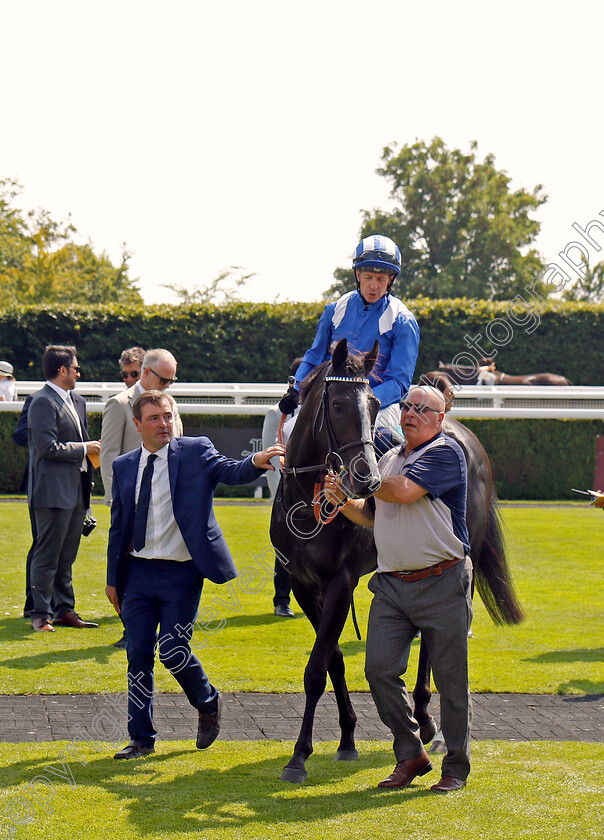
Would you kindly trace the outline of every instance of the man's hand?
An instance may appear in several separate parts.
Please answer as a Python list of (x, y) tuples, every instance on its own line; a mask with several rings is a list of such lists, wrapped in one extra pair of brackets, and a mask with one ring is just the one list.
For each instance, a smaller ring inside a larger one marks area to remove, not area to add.
[(109, 600), (113, 606), (119, 616), (121, 613), (121, 611), (118, 597), (116, 588), (112, 586), (106, 585), (105, 592)]
[(339, 507), (348, 499), (342, 487), (340, 477), (332, 472), (327, 472), (324, 483), (324, 490), (327, 501)]
[(275, 471), (275, 467), (269, 461), (276, 456), (285, 456), (285, 447), (281, 444), (275, 444), (270, 447), (254, 454), (252, 458), (253, 463), (258, 469)]
[(298, 406), (300, 397), (299, 393), (292, 385), (278, 403), (279, 410), (284, 414), (292, 414)]
[(100, 452), (101, 446), (101, 440), (95, 441), (85, 441), (86, 451), (86, 455), (89, 456), (92, 454), (98, 456)]

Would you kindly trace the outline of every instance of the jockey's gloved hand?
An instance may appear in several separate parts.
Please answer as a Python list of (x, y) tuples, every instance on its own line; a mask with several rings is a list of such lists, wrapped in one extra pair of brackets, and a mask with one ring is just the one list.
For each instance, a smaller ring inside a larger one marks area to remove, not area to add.
[(292, 414), (298, 406), (300, 397), (299, 393), (292, 384), (278, 403), (279, 410), (284, 414)]

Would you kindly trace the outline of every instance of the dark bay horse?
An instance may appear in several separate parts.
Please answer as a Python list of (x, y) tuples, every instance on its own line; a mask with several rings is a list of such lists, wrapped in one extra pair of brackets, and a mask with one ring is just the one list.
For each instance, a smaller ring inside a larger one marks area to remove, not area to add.
[[(349, 493), (357, 498), (367, 498), (378, 488), (380, 480), (372, 440), (372, 427), (378, 407), (366, 379), (377, 357), (378, 344), (364, 357), (349, 356), (345, 339), (337, 345), (331, 361), (317, 368), (303, 384), (303, 405), (289, 441), (281, 483), (273, 508), (270, 531), (272, 543), (291, 576), (294, 595), (315, 629), (316, 638), (304, 675), (306, 705), (300, 733), (292, 756), (280, 777), (287, 782), (303, 782), (306, 777), (305, 761), (312, 753), (312, 730), (316, 706), (326, 686), (327, 672), (332, 682), (338, 706), (341, 736), (336, 759), (353, 760), (358, 757), (354, 741), (355, 717), (345, 680), (344, 661), (338, 642), (352, 602), (353, 592), (360, 577), (376, 568), (376, 552), (371, 529), (355, 525), (341, 514), (325, 525), (318, 524), (313, 513), (313, 498), (317, 498), (317, 483), (329, 464), (344, 474)], [(503, 547), (489, 462), (475, 435), (452, 418), (446, 418), (447, 428), (468, 454), (468, 522), (478, 590), (491, 617), (498, 623), (515, 623), (523, 617), (513, 592)], [(430, 692), (428, 655), (422, 640), (416, 688), (414, 692), (415, 712), (425, 744), (434, 736), (436, 728), (428, 710)]]
[(293, 593), (315, 630), (316, 639), (303, 675), (306, 703), (302, 725), (292, 758), (283, 770), (282, 780), (300, 783), (306, 778), (305, 762), (312, 752), (312, 731), (316, 706), (325, 689), (327, 672), (332, 682), (338, 706), (341, 737), (336, 757), (340, 760), (358, 759), (354, 738), (356, 720), (346, 684), (343, 656), (338, 644), (359, 578), (376, 567), (376, 553), (371, 529), (355, 525), (339, 514), (327, 526), (316, 522), (312, 501), (317, 495), (316, 484), (325, 474), (326, 466), (346, 471), (345, 484), (355, 498), (367, 498), (379, 487), (380, 477), (373, 442), (373, 425), (379, 406), (366, 377), (377, 359), (378, 345), (362, 358), (348, 354), (345, 338), (336, 345), (331, 361), (320, 366), (305, 380), (302, 393), (303, 403), (288, 443), (281, 483), (274, 502), (270, 530), (271, 541), (290, 573)]
[[(544, 386), (571, 386), (572, 382), (563, 376), (550, 373), (543, 373), (519, 375), (510, 375), (497, 369), (493, 371), (495, 378), (494, 385), (521, 385)], [(439, 372), (447, 374), (454, 383), (462, 385), (473, 385), (477, 384), (478, 373), (477, 366), (448, 365), (438, 361), (438, 371), (434, 371), (429, 375), (434, 375)]]

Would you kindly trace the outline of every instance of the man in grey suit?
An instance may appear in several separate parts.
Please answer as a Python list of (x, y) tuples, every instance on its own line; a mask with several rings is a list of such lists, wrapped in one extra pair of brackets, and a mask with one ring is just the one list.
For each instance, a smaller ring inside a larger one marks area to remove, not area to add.
[(95, 623), (83, 621), (76, 613), (72, 579), (72, 565), (76, 557), (82, 532), (82, 526), (90, 500), (92, 466), (87, 456), (99, 454), (101, 441), (89, 441), (85, 400), (73, 392), (80, 373), (75, 347), (51, 345), (46, 348), (42, 362), (46, 385), (32, 397), (28, 415), (29, 464), (28, 500), (34, 514), (37, 534), (31, 565), (31, 577), (33, 605), (30, 615), (33, 629), (40, 632), (54, 632), (53, 624), (72, 627), (97, 627)]
[[(167, 350), (159, 348), (146, 351), (143, 359), (140, 379), (123, 392), (110, 398), (107, 402), (103, 411), (101, 437), (103, 443), (100, 456), (101, 472), (105, 494), (104, 499), (106, 504), (111, 505), (111, 497), (113, 470), (113, 461), (120, 455), (138, 448), (141, 443), (141, 437), (134, 424), (132, 412), (134, 401), (144, 392), (150, 390), (166, 390), (176, 379), (177, 363), (173, 355)], [(180, 437), (183, 433), (182, 423), (175, 402), (170, 398), (174, 420), (174, 435)]]

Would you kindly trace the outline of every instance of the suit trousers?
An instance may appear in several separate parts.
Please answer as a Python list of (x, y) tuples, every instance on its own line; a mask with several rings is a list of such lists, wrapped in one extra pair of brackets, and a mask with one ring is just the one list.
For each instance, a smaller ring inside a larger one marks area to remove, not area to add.
[(128, 729), (131, 739), (141, 742), (145, 746), (152, 746), (157, 734), (153, 724), (154, 664), (156, 648), (160, 660), (180, 684), (191, 705), (203, 712), (213, 712), (218, 693), (210, 683), (199, 659), (192, 653), (190, 644), (202, 589), (203, 579), (193, 561), (180, 562), (167, 560), (138, 558), (131, 555), (127, 559), (124, 596), (122, 603), (122, 616), (127, 633), (128, 677)]
[(28, 507), (32, 537), (32, 543), (29, 549), (26, 560), (26, 596), (23, 613), (23, 618), (29, 618), (33, 608), (33, 598), (31, 586), (31, 565), (33, 557), (37, 532), (34, 509), (30, 506)]
[(60, 618), (75, 608), (75, 599), (72, 582), (72, 565), (76, 558), (82, 534), (82, 526), (85, 515), (82, 486), (80, 482), (77, 504), (73, 508), (33, 507), (36, 532), (30, 569), (30, 576), (33, 605), (30, 614), (30, 618), (47, 617)]
[(423, 750), (418, 724), (413, 716), (408, 691), (401, 677), (406, 671), (412, 642), (419, 629), (428, 649), (435, 682), (440, 695), (441, 725), (448, 752), (442, 762), (442, 773), (465, 780), (470, 770), (470, 742), (471, 704), (468, 680), (468, 633), (472, 617), (472, 601), (471, 592), (472, 566), (469, 558), (438, 575), (414, 582), (406, 582), (386, 573), (376, 573), (368, 584), (374, 595), (370, 610), (367, 639), (365, 673), (380, 717), (393, 733), (395, 758), (399, 761), (417, 757)]
[(285, 565), (281, 562), (277, 556), (275, 560), (274, 575), (274, 595), (273, 600), (274, 606), (289, 606), (291, 589), (291, 582), (289, 573)]

